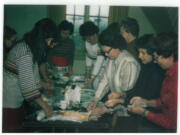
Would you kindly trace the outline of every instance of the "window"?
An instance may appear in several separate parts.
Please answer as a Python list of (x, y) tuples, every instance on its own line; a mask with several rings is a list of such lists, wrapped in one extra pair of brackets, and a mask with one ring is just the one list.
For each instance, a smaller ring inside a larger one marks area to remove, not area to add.
[(66, 19), (74, 24), (74, 31), (73, 38), (77, 49), (79, 49), (83, 48), (83, 42), (81, 37), (79, 33), (79, 29), (80, 25), (84, 23), (84, 21), (88, 21), (89, 20), (95, 23), (99, 28), (99, 32), (100, 32), (106, 28), (108, 24), (109, 6), (90, 6), (72, 5), (67, 5), (66, 10)]

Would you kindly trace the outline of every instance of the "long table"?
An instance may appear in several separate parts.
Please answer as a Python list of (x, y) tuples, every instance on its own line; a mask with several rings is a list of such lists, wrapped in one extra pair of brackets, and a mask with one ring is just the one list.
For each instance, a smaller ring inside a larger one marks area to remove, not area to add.
[[(79, 133), (77, 132), (84, 133), (103, 133), (114, 132), (112, 131), (113, 129), (112, 125), (113, 123), (113, 115), (115, 114), (105, 114), (102, 116), (96, 121), (88, 121), (80, 123), (79, 122), (67, 121), (61, 120), (49, 121), (43, 122), (45, 121), (39, 121), (35, 118), (37, 117), (35, 111), (31, 110), (31, 108), (28, 108), (32, 113), (27, 114), (25, 119), (23, 122), (22, 126), (25, 128), (26, 128), (27, 132), (39, 132), (64, 133)], [(59, 84), (61, 85), (56, 85), (53, 91), (49, 93), (48, 91), (45, 91), (45, 96), (46, 94), (49, 98), (52, 97), (53, 97), (53, 101), (52, 99), (51, 104), (54, 108), (55, 109), (60, 109), (56, 107), (55, 106), (54, 102), (62, 98), (63, 98), (64, 94), (63, 89), (65, 89), (66, 85), (65, 85)], [(127, 127), (129, 126), (128, 122), (126, 125), (126, 120), (127, 122), (129, 118), (127, 117), (123, 117), (119, 120), (121, 121), (122, 119), (122, 124), (120, 121), (119, 127)], [(118, 132), (124, 132), (122, 128), (121, 130), (118, 130)], [(133, 122), (130, 122), (132, 126), (133, 126)]]
[(44, 122), (38, 121), (34, 118), (36, 117), (32, 115), (28, 117), (27, 116), (23, 123), (23, 127), (29, 132), (48, 132), (55, 133), (59, 132), (64, 133), (68, 132), (77, 133), (81, 132), (88, 133), (93, 133), (98, 132), (103, 133), (110, 132), (111, 126), (111, 120), (112, 116), (108, 115), (105, 115), (101, 117), (98, 121), (90, 121), (79, 123), (80, 122), (64, 121), (60, 120), (54, 121), (48, 121)]

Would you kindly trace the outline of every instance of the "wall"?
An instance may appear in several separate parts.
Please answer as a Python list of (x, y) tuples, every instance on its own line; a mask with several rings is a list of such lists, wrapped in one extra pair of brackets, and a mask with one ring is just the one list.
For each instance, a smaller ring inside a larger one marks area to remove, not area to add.
[(128, 16), (131, 17), (135, 18), (138, 22), (140, 28), (139, 35), (140, 36), (141, 36), (147, 33), (154, 33), (156, 32), (153, 27), (151, 23), (150, 23), (148, 19), (145, 15), (141, 8), (139, 7), (129, 7)]
[(47, 6), (43, 5), (10, 5), (5, 5), (5, 9), (4, 7), (5, 13), (4, 20), (4, 24), (6, 24), (10, 26), (16, 30), (17, 31), (17, 35), (18, 39), (22, 38), (23, 34), (31, 30), (36, 22), (41, 19), (47, 17)]

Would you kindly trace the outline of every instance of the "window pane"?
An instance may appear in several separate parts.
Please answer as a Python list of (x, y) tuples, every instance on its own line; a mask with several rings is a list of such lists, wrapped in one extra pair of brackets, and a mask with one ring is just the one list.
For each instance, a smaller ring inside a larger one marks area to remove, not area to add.
[(109, 15), (109, 6), (101, 6), (100, 9), (100, 16), (103, 16), (108, 17)]
[(95, 23), (95, 25), (99, 26), (97, 25), (99, 25), (99, 21), (101, 21), (97, 18), (99, 17), (90, 17), (89, 20)]
[(66, 8), (66, 14), (74, 14), (74, 5), (67, 5)]
[(79, 49), (83, 48), (83, 40), (79, 33), (80, 32), (75, 32), (73, 37), (75, 38), (73, 38), (75, 45), (75, 47)]
[(106, 27), (107, 29), (108, 23), (108, 18), (100, 18), (99, 31), (100, 32), (102, 32)]
[(74, 28), (75, 28), (74, 32), (79, 32), (79, 28), (82, 23), (83, 25), (84, 19), (84, 17), (80, 16), (75, 16), (75, 22), (74, 26), (75, 24)]
[(66, 21), (67, 20), (72, 23), (73, 23), (73, 16), (71, 16), (67, 15), (66, 17)]
[(76, 5), (75, 8), (75, 14), (78, 15), (84, 15), (84, 6), (78, 5)]
[(90, 16), (98, 16), (99, 8), (99, 6), (93, 6), (95, 5), (91, 6), (90, 7)]
[(101, 32), (107, 27), (108, 23), (108, 18), (101, 18), (100, 16), (99, 20), (97, 17), (90, 17), (90, 20), (96, 24), (99, 28), (99, 32)]

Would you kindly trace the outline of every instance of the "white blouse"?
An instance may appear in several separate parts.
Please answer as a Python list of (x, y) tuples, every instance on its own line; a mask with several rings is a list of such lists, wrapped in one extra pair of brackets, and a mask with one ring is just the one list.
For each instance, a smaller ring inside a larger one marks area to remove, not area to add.
[(101, 51), (100, 46), (99, 48), (98, 44), (92, 45), (88, 42), (86, 41), (85, 45), (86, 49), (86, 66), (89, 67), (93, 67), (92, 70), (91, 74), (93, 75), (97, 75), (98, 74), (100, 69), (102, 65), (104, 60), (104, 56), (98, 53), (102, 52)]
[(115, 59), (110, 59), (108, 58), (107, 66), (102, 79), (100, 82), (96, 91), (94, 100), (96, 101), (100, 101), (106, 93), (110, 90), (116, 92), (124, 92), (129, 90), (132, 89), (136, 82), (138, 78), (140, 70), (140, 65), (137, 61), (128, 51), (124, 50), (123, 51), (119, 53), (121, 54)]

